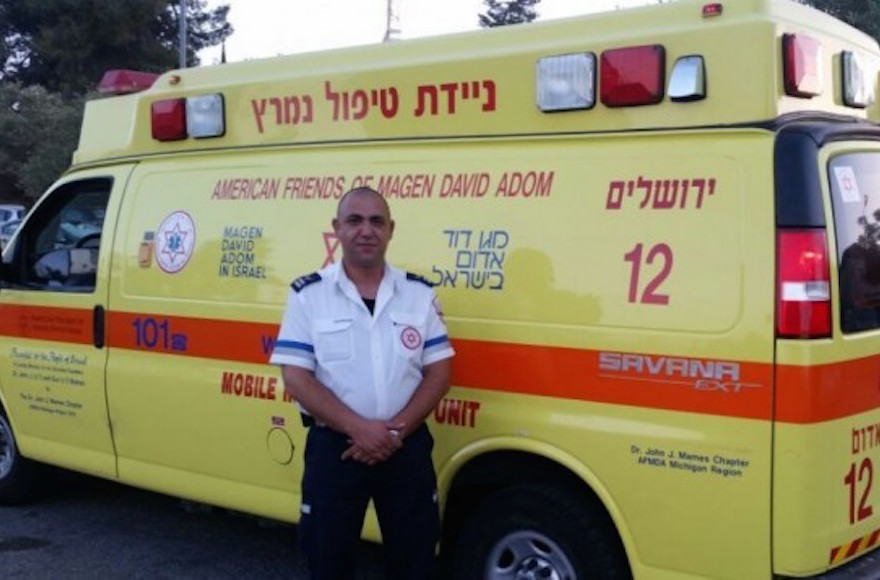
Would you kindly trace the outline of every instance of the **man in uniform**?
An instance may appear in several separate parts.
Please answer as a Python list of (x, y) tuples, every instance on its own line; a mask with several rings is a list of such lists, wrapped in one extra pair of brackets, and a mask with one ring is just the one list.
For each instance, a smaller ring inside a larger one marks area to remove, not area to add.
[(452, 351), (437, 299), (429, 283), (416, 275), (402, 272), (385, 262), (385, 253), (395, 227), (386, 200), (372, 188), (354, 188), (341, 198), (332, 225), (343, 250), (342, 261), (293, 282), (271, 363), (281, 365), (286, 390), (299, 403), (305, 423), (310, 426), (305, 453), (300, 530), (302, 544), (313, 579), (353, 579), (360, 533), (368, 501), (373, 499), (383, 537), (389, 577), (408, 580), (431, 577), (440, 529), (435, 475), (430, 455), (434, 442), (424, 421), (449, 389)]

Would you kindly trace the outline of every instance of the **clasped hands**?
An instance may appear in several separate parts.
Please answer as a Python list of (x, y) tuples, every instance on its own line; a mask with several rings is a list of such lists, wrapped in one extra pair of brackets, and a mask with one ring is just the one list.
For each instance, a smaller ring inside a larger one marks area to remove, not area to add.
[(351, 459), (371, 466), (386, 460), (403, 445), (402, 434), (405, 424), (374, 420), (365, 420), (359, 424), (351, 434), (349, 441), (350, 446), (342, 453), (341, 460)]

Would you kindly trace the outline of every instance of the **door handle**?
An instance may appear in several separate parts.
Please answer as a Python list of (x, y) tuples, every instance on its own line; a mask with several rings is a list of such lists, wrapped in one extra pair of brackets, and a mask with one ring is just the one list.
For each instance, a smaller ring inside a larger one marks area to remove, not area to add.
[(96, 348), (103, 348), (105, 344), (105, 312), (104, 307), (100, 305), (95, 305), (93, 312), (93, 343)]

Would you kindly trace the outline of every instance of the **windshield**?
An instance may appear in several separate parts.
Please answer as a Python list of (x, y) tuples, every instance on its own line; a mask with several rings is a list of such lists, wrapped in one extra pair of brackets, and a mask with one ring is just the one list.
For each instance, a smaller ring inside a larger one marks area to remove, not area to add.
[(880, 327), (880, 152), (863, 152), (838, 155), (830, 161), (829, 168), (837, 247), (839, 275), (841, 328), (846, 334)]

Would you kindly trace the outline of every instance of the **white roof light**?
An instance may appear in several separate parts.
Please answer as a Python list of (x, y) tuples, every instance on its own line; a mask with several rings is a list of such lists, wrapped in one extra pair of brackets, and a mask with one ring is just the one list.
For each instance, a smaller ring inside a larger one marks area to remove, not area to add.
[(186, 115), (187, 131), (190, 136), (196, 138), (201, 138), (222, 136), (225, 132), (224, 103), (221, 93), (186, 98)]
[(703, 57), (695, 55), (678, 58), (675, 63), (670, 78), (667, 92), (671, 100), (679, 102), (706, 99), (706, 88), (705, 67)]
[(595, 105), (596, 69), (596, 56), (590, 52), (545, 57), (538, 60), (536, 67), (536, 97), (538, 109), (545, 112), (584, 109), (590, 109)]
[(864, 108), (875, 103), (875, 86), (874, 79), (877, 71), (869, 69), (865, 61), (856, 54), (849, 51), (843, 51), (841, 55), (842, 65), (842, 89), (844, 105), (853, 107)]

